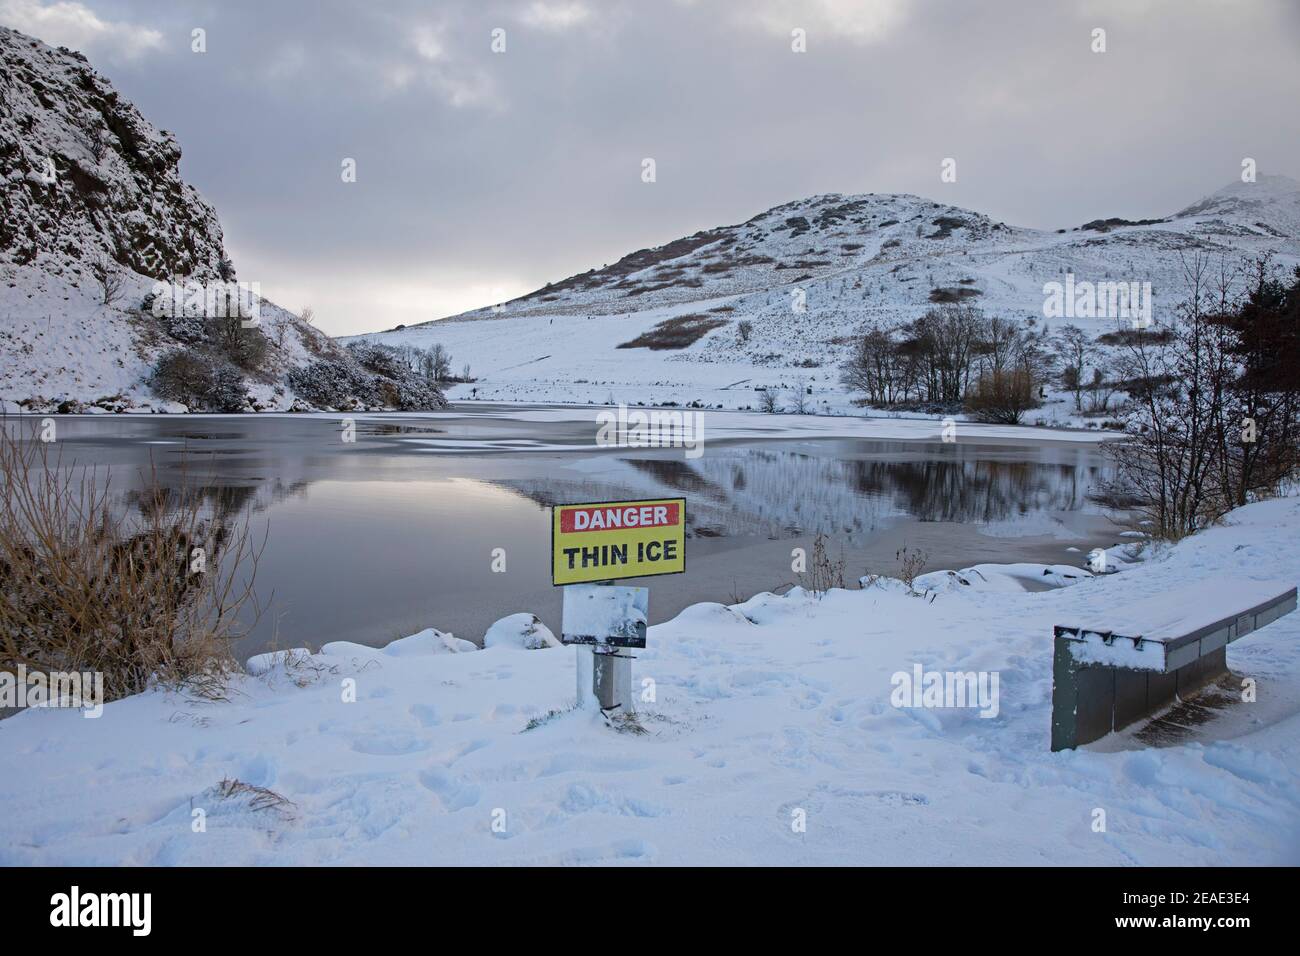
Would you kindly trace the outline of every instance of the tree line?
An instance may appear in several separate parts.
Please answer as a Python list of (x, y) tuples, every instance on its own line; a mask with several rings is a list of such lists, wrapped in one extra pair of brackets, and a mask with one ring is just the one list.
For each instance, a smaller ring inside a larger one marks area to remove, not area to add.
[(1038, 406), (1041, 392), (1055, 361), (1047, 331), (1031, 319), (1020, 322), (986, 314), (970, 305), (944, 305), (931, 309), (911, 323), (870, 322), (854, 340), (851, 357), (841, 368), (841, 383), (860, 395), (859, 404), (875, 406), (926, 405), (949, 411), (965, 410), (981, 420), (1017, 423), (1028, 410)]
[(1297, 477), (1300, 453), (1300, 268), (1289, 278), (1280, 277), (1267, 258), (1237, 266), (1199, 254), (1182, 262), (1188, 291), (1172, 320), (1167, 344), (1139, 338), (1124, 345), (1121, 362), (1131, 400), (1124, 409), (1125, 438), (1104, 446), (1117, 468), (1108, 490), (1114, 502), (1128, 505), (1144, 515), (1153, 534), (1176, 539), (1213, 523), (1234, 508), (1273, 494)]

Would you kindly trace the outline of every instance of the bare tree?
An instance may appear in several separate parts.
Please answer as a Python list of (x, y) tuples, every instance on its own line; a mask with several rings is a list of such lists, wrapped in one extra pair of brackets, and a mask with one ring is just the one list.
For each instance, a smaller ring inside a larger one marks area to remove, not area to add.
[(420, 363), (422, 372), (426, 378), (436, 382), (444, 382), (450, 380), (451, 368), (451, 358), (444, 346), (439, 343), (436, 343), (422, 354)]
[(92, 275), (100, 287), (100, 303), (106, 307), (111, 307), (120, 299), (126, 283), (126, 274), (119, 264), (104, 255), (92, 260), (89, 267)]
[(1136, 337), (1127, 346), (1124, 371), (1132, 401), (1126, 416), (1126, 439), (1104, 446), (1116, 465), (1116, 477), (1111, 486), (1113, 497), (1130, 500), (1160, 536), (1176, 539), (1214, 522), (1239, 502), (1224, 490), (1223, 470), (1232, 468), (1232, 454), (1225, 460), (1225, 436), (1236, 427), (1227, 414), (1240, 371), (1234, 352), (1238, 346), (1237, 333), (1222, 315), (1232, 310), (1231, 275), (1224, 269), (1215, 277), (1209, 258), (1199, 253), (1183, 264), (1188, 293), (1173, 319), (1171, 343), (1164, 347), (1145, 336)]
[(442, 344), (435, 344), (430, 350), (433, 356), (434, 372), (434, 379), (439, 382), (451, 380), (451, 356)]
[(860, 393), (863, 397), (860, 403), (877, 406), (889, 405), (904, 399), (911, 388), (913, 363), (903, 355), (895, 338), (895, 330), (880, 323), (873, 323), (866, 326), (855, 341), (853, 353), (841, 367), (841, 383), (851, 390)]
[(108, 130), (101, 125), (101, 116), (92, 110), (74, 115), (74, 121), (77, 137), (97, 165), (101, 162), (107, 153), (109, 136)]
[(1250, 287), (1240, 306), (1224, 315), (1220, 321), (1232, 334), (1231, 355), (1242, 371), (1227, 393), (1219, 443), (1219, 492), (1234, 506), (1244, 505), (1255, 496), (1268, 493), (1300, 468), (1300, 268), (1296, 269), (1289, 284), (1280, 280), (1268, 255), (1252, 262), (1249, 269)]
[(1076, 412), (1082, 410), (1082, 394), (1084, 386), (1084, 369), (1096, 349), (1088, 334), (1078, 327), (1071, 324), (1062, 327), (1055, 337), (1055, 343), (1062, 357), (1064, 365), (1061, 376), (1062, 386), (1074, 394)]
[(1089, 394), (1089, 400), (1086, 410), (1088, 414), (1103, 414), (1108, 413), (1111, 399), (1119, 389), (1119, 384), (1112, 379), (1107, 379), (1105, 371), (1102, 367), (1094, 367), (1091, 380), (1087, 386)]
[(775, 414), (779, 409), (778, 394), (774, 388), (769, 387), (760, 392), (759, 399), (758, 398), (760, 411), (770, 414)]
[(281, 314), (275, 328), (274, 339), (277, 350), (283, 350), (288, 332), (291, 322), (288, 312)]
[(807, 414), (809, 405), (808, 398), (808, 387), (805, 379), (801, 377), (797, 381), (794, 388), (791, 391), (792, 400), (790, 409), (793, 414)]
[(983, 337), (985, 324), (982, 313), (972, 306), (945, 305), (928, 311), (909, 327), (905, 350), (915, 353), (920, 359), (922, 380), (928, 401), (959, 403), (970, 384), (973, 362)]

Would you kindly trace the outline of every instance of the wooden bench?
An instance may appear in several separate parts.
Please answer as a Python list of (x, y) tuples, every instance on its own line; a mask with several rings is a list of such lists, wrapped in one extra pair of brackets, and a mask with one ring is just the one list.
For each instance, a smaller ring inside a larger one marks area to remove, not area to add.
[(1085, 625), (1055, 626), (1054, 633), (1051, 751), (1069, 749), (1095, 740), (1160, 711), (1178, 699), (1186, 699), (1227, 673), (1226, 645), (1297, 609), (1297, 589), (1287, 583), (1232, 579), (1211, 579), (1163, 592), (1094, 619)]

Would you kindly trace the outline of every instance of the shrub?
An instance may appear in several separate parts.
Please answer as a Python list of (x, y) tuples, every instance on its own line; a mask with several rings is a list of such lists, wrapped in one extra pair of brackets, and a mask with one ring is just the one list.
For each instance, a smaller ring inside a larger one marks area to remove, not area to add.
[(209, 340), (210, 330), (208, 321), (202, 317), (182, 313), (178, 314), (162, 316), (162, 321), (164, 328), (171, 337), (181, 342), (192, 345), (202, 344)]
[(242, 376), (235, 368), (223, 365), (214, 369), (211, 383), (207, 396), (207, 405), (209, 410), (223, 412), (239, 412), (247, 409), (248, 397)]
[(820, 600), (832, 588), (845, 588), (843, 573), (845, 564), (842, 546), (839, 559), (835, 560), (830, 557), (826, 545), (826, 539), (824, 533), (818, 532), (814, 539), (810, 570), (805, 574), (799, 574), (800, 584)]
[(208, 363), (193, 353), (178, 349), (163, 356), (155, 366), (150, 382), (151, 389), (160, 397), (194, 407), (202, 404), (212, 384), (212, 371)]
[(1104, 345), (1119, 346), (1131, 346), (1144, 344), (1157, 345), (1167, 345), (1173, 340), (1173, 333), (1171, 329), (1164, 327), (1155, 329), (1120, 329), (1112, 332), (1104, 333), (1097, 337), (1097, 342)]
[(920, 574), (929, 558), (928, 553), (919, 549), (911, 549), (905, 544), (896, 553), (896, 559), (899, 563), (900, 578), (907, 587), (909, 591), (915, 593), (915, 580)]
[(303, 367), (293, 369), (288, 376), (289, 382), (294, 391), (315, 405), (325, 408), (346, 408), (355, 401), (365, 405), (381, 404), (381, 399), (373, 379), (358, 366), (345, 360), (322, 359)]
[(978, 421), (987, 423), (1018, 424), (1025, 413), (1038, 405), (1033, 377), (1024, 367), (993, 371), (982, 374), (967, 394), (965, 404), (967, 411)]
[(967, 287), (943, 287), (932, 289), (929, 294), (929, 301), (937, 303), (957, 303), (969, 298), (974, 298), (983, 294), (980, 290)]
[(215, 343), (224, 356), (240, 368), (252, 372), (260, 370), (265, 364), (269, 351), (269, 342), (260, 328), (256, 326), (245, 327), (240, 317), (222, 317), (208, 322), (215, 322)]
[(182, 349), (177, 349), (163, 356), (155, 366), (150, 382), (151, 389), (160, 397), (185, 404), (191, 411), (232, 412), (244, 411), (248, 403), (242, 375), (228, 364), (215, 362), (204, 354)]
[(138, 498), (135, 512), (113, 500), (106, 477), (84, 469), (65, 469), (50, 457), (48, 444), (23, 442), (0, 430), (0, 582), (0, 671), (13, 672), (21, 665), (34, 672), (95, 672), (102, 674), (106, 701), (141, 692), (152, 686), (183, 687), (207, 697), (221, 697), (227, 679), (238, 670), (229, 648), (244, 632), (236, 626), (238, 611), (251, 597), (259, 550), (249, 545), (247, 516), (233, 521), (205, 506), (201, 495), (189, 489), (163, 489), (154, 480)]
[(1126, 438), (1102, 446), (1117, 468), (1110, 489), (1138, 498), (1137, 511), (1153, 534), (1173, 540), (1213, 524), (1234, 508), (1276, 493), (1300, 472), (1300, 379), (1296, 375), (1300, 321), (1300, 269), (1290, 286), (1274, 277), (1267, 258), (1250, 265), (1254, 282), (1241, 293), (1234, 288), (1234, 270), (1223, 257), (1217, 264), (1199, 253), (1183, 261), (1189, 297), (1176, 308), (1169, 327), (1170, 341), (1166, 347), (1141, 337), (1128, 344), (1121, 371), (1132, 400), (1123, 410)]
[(296, 393), (318, 407), (340, 409), (358, 403), (364, 406), (382, 405), (404, 411), (417, 411), (444, 408), (446, 400), (434, 381), (406, 365), (399, 351), (387, 346), (353, 343), (339, 357), (322, 359), (289, 372), (289, 383)]
[(349, 353), (362, 367), (372, 372), (389, 377), (394, 377), (409, 369), (402, 359), (398, 350), (392, 347), (364, 342), (354, 342), (347, 346)]

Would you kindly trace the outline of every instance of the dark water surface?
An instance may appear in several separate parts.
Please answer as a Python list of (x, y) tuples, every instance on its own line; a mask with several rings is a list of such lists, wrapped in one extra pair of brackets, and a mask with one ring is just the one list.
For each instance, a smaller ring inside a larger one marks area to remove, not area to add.
[[(163, 416), (57, 417), (61, 462), (107, 467), (124, 502), (152, 467), (163, 484), (205, 483), (224, 509), (251, 509), (256, 540), (268, 531), (255, 588), (267, 610), (239, 649), (246, 654), (269, 645), (314, 647), (340, 638), (377, 646), (430, 625), (477, 642), (491, 622), (516, 611), (533, 611), (559, 633), (560, 591), (548, 583), (551, 503), (685, 495), (688, 503), (687, 574), (649, 579), (651, 622), (663, 621), (697, 600), (734, 601), (793, 582), (791, 548), (808, 548), (818, 530), (829, 535), (833, 556), (844, 555), (848, 584), (866, 572), (897, 574), (900, 546), (926, 551), (926, 570), (1022, 560), (1081, 564), (1088, 548), (1115, 543), (1116, 529), (1085, 496), (1105, 468), (1095, 446), (1086, 443), (948, 444), (927, 441), (746, 439), (709, 441), (702, 457), (690, 459), (679, 449), (594, 449), (590, 421), (519, 421), (511, 408), (475, 404), (438, 415), (358, 415), (355, 443), (342, 442), (338, 419), (320, 416)], [(34, 436), (40, 419), (24, 418), (8, 424)], [(490, 569), (495, 548), (505, 549), (505, 573)]]

